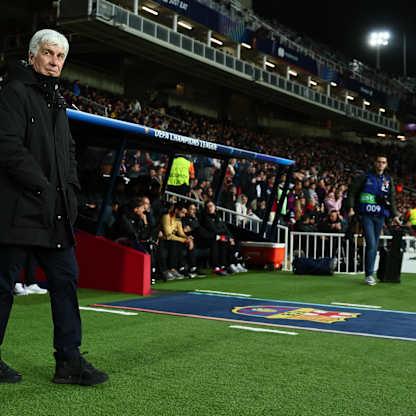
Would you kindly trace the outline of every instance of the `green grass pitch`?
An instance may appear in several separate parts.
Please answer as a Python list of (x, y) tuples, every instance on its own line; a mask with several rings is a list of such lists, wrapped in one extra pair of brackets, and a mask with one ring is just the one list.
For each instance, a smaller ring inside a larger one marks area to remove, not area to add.
[[(217, 416), (221, 415), (250, 416), (317, 416), (321, 415), (360, 416), (416, 416), (416, 397), (414, 393), (416, 382), (415, 359), (416, 344), (411, 342), (296, 330), (299, 336), (292, 336), (234, 330), (229, 328), (230, 323), (144, 313), (134, 316), (124, 316), (82, 310), (84, 334), (83, 351), (88, 351), (87, 359), (110, 374), (110, 383), (96, 387), (58, 386), (50, 382), (54, 366), (51, 344), (52, 329), (48, 296), (17, 297), (2, 352), (4, 360), (24, 374), (24, 382), (14, 385), (0, 385), (0, 416), (73, 416), (111, 415), (188, 416)], [(361, 277), (343, 275), (331, 277), (296, 276), (285, 272), (269, 273), (258, 272), (228, 277), (217, 277), (157, 284), (154, 288), (163, 291), (215, 290), (250, 294), (255, 297), (318, 303), (344, 302), (382, 306), (387, 309), (415, 311), (416, 276), (405, 275), (401, 284), (379, 284), (374, 287), (364, 286)], [(133, 298), (132, 295), (85, 290), (79, 290), (81, 306), (97, 303)]]

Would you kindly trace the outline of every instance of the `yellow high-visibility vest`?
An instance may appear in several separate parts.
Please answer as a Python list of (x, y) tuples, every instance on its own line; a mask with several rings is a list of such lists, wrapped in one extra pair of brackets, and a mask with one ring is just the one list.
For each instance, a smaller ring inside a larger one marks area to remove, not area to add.
[(409, 220), (412, 226), (416, 226), (416, 208), (414, 208), (410, 210)]
[(185, 185), (189, 185), (190, 173), (190, 168), (191, 162), (183, 157), (178, 157), (174, 159), (171, 169), (169, 178), (167, 184), (175, 186)]

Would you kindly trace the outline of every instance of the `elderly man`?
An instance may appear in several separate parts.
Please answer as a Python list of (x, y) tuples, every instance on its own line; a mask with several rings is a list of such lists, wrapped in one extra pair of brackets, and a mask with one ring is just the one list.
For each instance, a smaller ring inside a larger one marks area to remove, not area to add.
[[(77, 202), (76, 193), (80, 187), (77, 176), (74, 144), (69, 130), (64, 100), (59, 91), (58, 80), (69, 49), (68, 41), (63, 35), (52, 30), (41, 30), (34, 34), (29, 44), (29, 63), (20, 63), (9, 71), (8, 82), (0, 94), (0, 187), (3, 201), (0, 210), (0, 346), (3, 340), (13, 302), (13, 286), (28, 252), (32, 253), (46, 274), (50, 293), (54, 331), (54, 341), (56, 368), (53, 382), (63, 384), (95, 385), (106, 381), (109, 376), (95, 368), (83, 358), (79, 351), (81, 340), (81, 324), (76, 290), (77, 276), (77, 266), (74, 250), (74, 238), (72, 226), (77, 216)], [(21, 375), (0, 359), (0, 382), (13, 383), (21, 380)]]

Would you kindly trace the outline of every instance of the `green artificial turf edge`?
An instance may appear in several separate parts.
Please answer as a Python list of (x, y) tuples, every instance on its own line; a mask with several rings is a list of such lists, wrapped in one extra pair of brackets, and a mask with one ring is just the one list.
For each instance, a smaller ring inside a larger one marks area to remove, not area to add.
[[(231, 330), (228, 323), (144, 313), (134, 316), (123, 316), (86, 311), (82, 311), (84, 330), (83, 351), (89, 351), (87, 358), (110, 374), (110, 383), (92, 388), (53, 385), (50, 381), (53, 371), (49, 301), (44, 295), (17, 298), (3, 350), (3, 358), (24, 374), (24, 381), (16, 385), (0, 385), (0, 415), (94, 415), (98, 414), (151, 415), (371, 415), (414, 415), (416, 407), (413, 389), (416, 379), (413, 362), (415, 344), (410, 342), (300, 331), (298, 337)], [(298, 276), (280, 272), (276, 273), (255, 273), (221, 278), (217, 277), (156, 284), (154, 289), (161, 291), (185, 291), (201, 289), (248, 293), (256, 297), (320, 303), (329, 303), (333, 301), (380, 305), (387, 309), (414, 311), (415, 276), (403, 276), (403, 284), (380, 284), (374, 287), (363, 286), (360, 276), (338, 276), (328, 277)], [(135, 297), (134, 295), (84, 290), (80, 290), (80, 304), (84, 306)]]

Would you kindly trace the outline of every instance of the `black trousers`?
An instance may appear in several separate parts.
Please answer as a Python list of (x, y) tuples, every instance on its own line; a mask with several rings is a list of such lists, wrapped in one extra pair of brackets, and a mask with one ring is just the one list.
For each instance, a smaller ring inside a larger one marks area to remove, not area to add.
[(243, 260), (240, 254), (240, 247), (239, 242), (236, 242), (235, 245), (231, 245), (228, 241), (212, 241), (210, 249), (211, 261), (211, 265), (213, 268), (220, 267), (227, 267), (231, 264), (238, 263)]
[(78, 355), (81, 342), (81, 322), (77, 294), (77, 282), (78, 268), (74, 248), (56, 249), (0, 245), (0, 345), (2, 344), (13, 303), (13, 289), (27, 258), (28, 252), (34, 255), (35, 259), (43, 269), (47, 278), (52, 311), (52, 316), (54, 327), (54, 339), (53, 343), (58, 359), (67, 359)]
[(213, 241), (211, 248), (211, 265), (213, 268), (220, 267), (228, 267), (230, 263), (231, 253), (232, 250), (229, 242)]
[(24, 268), (24, 275), (23, 279), (20, 283), (25, 283), (26, 286), (32, 285), (37, 283), (35, 276), (38, 265), (34, 256), (31, 252), (28, 252), (26, 259), (23, 266)]
[(159, 248), (159, 259), (160, 269), (162, 272), (170, 269), (174, 269), (178, 270), (183, 268), (187, 266), (190, 268), (196, 266), (195, 250), (189, 250), (187, 246), (181, 242), (170, 240), (161, 240)]

